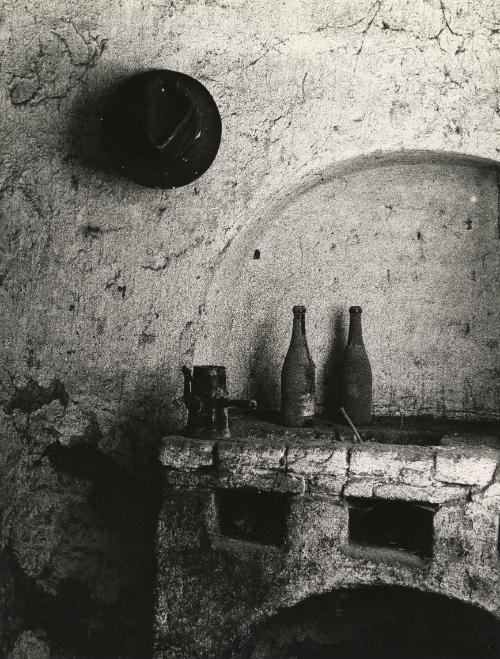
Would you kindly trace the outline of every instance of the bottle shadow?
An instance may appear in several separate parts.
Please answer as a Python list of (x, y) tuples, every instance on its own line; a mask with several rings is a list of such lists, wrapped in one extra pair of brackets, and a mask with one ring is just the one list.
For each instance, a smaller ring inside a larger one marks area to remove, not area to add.
[(280, 403), (280, 377), (276, 370), (278, 361), (273, 346), (273, 339), (274, 326), (270, 321), (266, 320), (259, 325), (256, 330), (252, 353), (249, 361), (248, 396), (257, 401), (257, 416), (262, 419), (274, 420), (279, 415)]
[(72, 160), (78, 163), (88, 171), (105, 177), (115, 184), (120, 182), (123, 178), (112, 163), (106, 148), (102, 122), (104, 112), (110, 98), (121, 82), (136, 72), (130, 70), (119, 63), (108, 63), (107, 72), (95, 81), (92, 87), (75, 96), (70, 112), (65, 136), (69, 149), (68, 160)]
[(341, 309), (337, 309), (334, 315), (332, 337), (328, 356), (325, 363), (324, 370), (323, 393), (323, 405), (322, 403), (323, 415), (327, 418), (339, 422), (344, 422), (339, 410), (341, 403), (341, 371), (342, 359), (346, 344), (346, 327), (344, 315)]

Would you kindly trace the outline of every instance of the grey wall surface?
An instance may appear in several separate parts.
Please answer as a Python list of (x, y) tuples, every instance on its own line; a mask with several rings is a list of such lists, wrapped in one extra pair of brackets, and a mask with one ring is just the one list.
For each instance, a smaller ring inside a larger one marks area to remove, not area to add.
[[(499, 19), (495, 2), (358, 2), (350, 3), (295, 0), (286, 3), (242, 2), (60, 2), (4, 3), (2, 14), (2, 157), (0, 173), (2, 196), (2, 300), (3, 396), (7, 396), (29, 376), (45, 382), (57, 375), (81, 402), (94, 408), (106, 427), (113, 424), (123, 405), (143, 395), (152, 381), (162, 383), (162, 402), (174, 417), (180, 405), (179, 365), (189, 360), (205, 319), (206, 290), (232, 239), (269, 210), (277, 196), (295, 190), (308, 175), (360, 154), (401, 149), (443, 150), (496, 159), (498, 155)], [(174, 191), (147, 190), (117, 179), (107, 168), (99, 136), (100, 111), (110, 87), (132, 73), (157, 66), (184, 71), (205, 83), (220, 106), (224, 125), (223, 143), (215, 164), (198, 182)], [(386, 209), (387, 223), (380, 244), (402, 216)], [(352, 199), (351, 210), (359, 217), (365, 210)], [(444, 212), (453, 212), (451, 199)]]
[[(376, 402), (378, 411), (433, 411), (496, 417), (495, 386), (497, 323), (498, 238), (493, 170), (472, 164), (456, 169), (445, 163), (421, 165), (354, 173), (345, 163), (368, 154), (403, 150), (458, 153), (497, 161), (500, 148), (498, 91), (500, 18), (495, 0), (334, 2), (321, 0), (257, 1), (91, 0), (87, 2), (5, 0), (0, 9), (0, 214), (2, 225), (0, 236), (0, 394), (4, 407), (0, 457), (2, 522), (2, 651), (5, 656), (21, 629), (47, 631), (49, 642), (61, 649), (74, 639), (88, 652), (147, 657), (151, 557), (158, 492), (154, 472), (155, 441), (183, 421), (180, 366), (211, 355), (228, 364), (231, 388), (245, 390), (249, 356), (235, 347), (248, 346), (265, 311), (272, 342), (268, 366), (253, 369), (263, 375), (263, 400), (276, 398), (276, 373), (288, 333), (288, 312), (295, 290), (310, 297), (311, 342), (319, 368), (320, 402), (336, 316), (353, 295), (366, 307), (366, 334), (376, 376)], [(157, 67), (179, 70), (200, 79), (221, 107), (223, 142), (214, 166), (194, 184), (173, 191), (147, 190), (116, 177), (101, 149), (100, 118), (109, 89), (135, 72)], [(303, 239), (305, 278), (287, 277), (299, 258), (298, 239)], [(433, 301), (422, 316), (412, 290)], [(264, 291), (260, 300), (242, 274), (248, 271)], [(453, 338), (466, 369), (462, 376), (458, 358), (448, 359)], [(257, 302), (257, 315), (251, 318), (242, 301)], [(397, 321), (387, 314), (405, 301)], [(260, 261), (251, 260), (255, 248), (263, 249)], [(435, 223), (441, 209), (447, 226)], [(135, 601), (143, 619), (129, 610)], [(436, 337), (441, 321), (447, 329)], [(314, 186), (326, 174), (325, 186)], [(412, 274), (421, 278), (413, 289)]]
[(207, 297), (207, 324), (195, 350), (196, 363), (221, 363), (227, 365), (234, 394), (256, 397), (262, 407), (279, 408), (281, 366), (290, 340), (293, 304), (306, 304), (309, 345), (317, 367), (317, 400), (320, 411), (336, 412), (341, 356), (346, 341), (350, 304), (362, 305), (364, 336), (373, 371), (375, 412), (381, 414), (430, 415), (460, 418), (498, 418), (500, 414), (499, 310), (500, 256), (498, 233), (498, 189), (496, 168), (487, 162), (456, 158), (449, 154), (408, 153), (358, 159), (324, 171), (272, 207), (271, 211), (245, 229), (232, 246)]

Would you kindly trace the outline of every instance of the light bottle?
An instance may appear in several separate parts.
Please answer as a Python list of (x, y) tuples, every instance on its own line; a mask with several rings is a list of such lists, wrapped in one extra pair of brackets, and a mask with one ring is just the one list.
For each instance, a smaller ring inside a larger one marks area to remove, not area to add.
[(302, 306), (293, 306), (294, 315), (291, 342), (283, 364), (281, 376), (281, 413), (282, 421), (285, 426), (296, 427), (311, 426), (313, 422), (315, 407), (315, 365), (311, 357), (306, 339), (305, 318), (306, 308)]

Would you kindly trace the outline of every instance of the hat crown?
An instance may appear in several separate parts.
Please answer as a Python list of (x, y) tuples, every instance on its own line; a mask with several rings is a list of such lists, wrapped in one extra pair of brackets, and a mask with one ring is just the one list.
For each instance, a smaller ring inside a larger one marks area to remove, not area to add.
[(194, 138), (199, 129), (199, 123), (196, 108), (191, 97), (185, 89), (171, 80), (165, 75), (156, 74), (146, 81), (143, 96), (143, 129), (152, 147), (172, 157), (178, 154), (190, 139)]

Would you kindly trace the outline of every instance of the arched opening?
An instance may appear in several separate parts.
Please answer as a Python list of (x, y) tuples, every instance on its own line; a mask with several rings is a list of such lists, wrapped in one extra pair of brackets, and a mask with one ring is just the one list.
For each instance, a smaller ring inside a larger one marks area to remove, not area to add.
[(459, 419), (498, 419), (498, 343), (500, 260), (498, 245), (498, 163), (464, 156), (425, 152), (376, 154), (339, 164), (296, 186), (247, 225), (227, 253), (207, 296), (204, 332), (200, 336), (195, 349), (195, 363), (222, 363), (228, 368), (228, 385), (234, 396), (256, 398), (261, 409), (277, 409), (279, 402), (279, 375), (290, 337), (291, 309), (294, 304), (306, 305), (308, 342), (316, 367), (318, 412), (336, 410), (338, 364), (345, 344), (349, 305), (360, 304), (364, 311), (364, 335), (374, 375), (374, 403), (376, 415), (435, 416)]
[(439, 595), (426, 593), (411, 589), (377, 586), (337, 591), (312, 597), (288, 609), (284, 609), (261, 627), (244, 653), (240, 655), (241, 659), (497, 659), (500, 655), (500, 622), (490, 614), (471, 605)]

